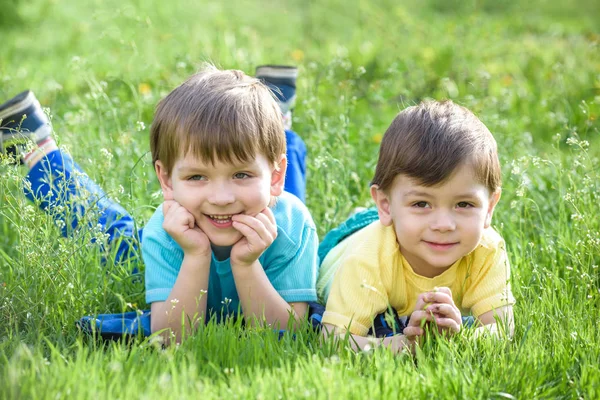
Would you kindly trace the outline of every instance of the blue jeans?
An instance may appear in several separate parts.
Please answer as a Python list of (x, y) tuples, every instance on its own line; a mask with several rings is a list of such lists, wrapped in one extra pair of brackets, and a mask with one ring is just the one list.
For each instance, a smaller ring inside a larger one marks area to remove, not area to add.
[[(141, 237), (141, 229), (138, 230), (131, 215), (120, 205), (107, 197), (106, 193), (74, 162), (71, 156), (59, 150), (55, 150), (33, 166), (26, 177), (25, 196), (40, 206), (40, 208), (50, 214), (60, 227), (63, 236), (69, 237), (80, 224), (80, 220), (89, 213), (99, 217), (89, 223), (90, 227), (98, 226), (108, 237), (108, 241), (116, 262), (125, 260), (137, 254)], [(286, 176), (285, 190), (305, 201), (306, 179), (306, 147), (303, 141), (294, 131), (286, 130), (288, 164)]]

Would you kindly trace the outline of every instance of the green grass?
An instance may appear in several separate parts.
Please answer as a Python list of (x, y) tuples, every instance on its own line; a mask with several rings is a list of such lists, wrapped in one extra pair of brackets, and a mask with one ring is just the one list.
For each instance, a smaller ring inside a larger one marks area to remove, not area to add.
[(100, 267), (101, 252), (88, 242), (99, 233), (88, 230), (78, 231), (73, 239), (57, 239), (59, 229), (20, 194), (24, 169), (0, 164), (0, 398), (303, 398), (591, 398), (600, 398), (600, 217), (600, 31), (600, 10), (597, 2), (503, 1), (306, 1), (150, 2), (123, 0), (72, 2), (53, 0), (0, 3), (14, 17), (1, 19), (0, 99), (6, 99), (29, 86), (50, 110), (59, 144), (70, 151), (83, 168), (143, 224), (161, 200), (148, 155), (148, 130), (156, 102), (207, 60), (226, 68), (238, 68), (250, 73), (262, 63), (292, 63), (300, 66), (299, 99), (293, 123), (309, 148), (308, 204), (322, 236), (357, 206), (369, 204), (368, 183), (373, 174), (379, 138), (399, 110), (424, 98), (450, 98), (474, 110), (497, 137), (503, 165), (504, 191), (493, 222), (507, 240), (513, 274), (512, 285), (516, 300), (516, 332), (512, 341), (474, 340), (466, 335), (426, 345), (414, 359), (381, 351), (356, 354), (332, 343), (321, 344), (307, 329), (280, 341), (269, 330), (245, 330), (234, 324), (222, 326), (210, 324), (181, 346), (164, 350), (153, 341), (104, 344), (81, 336), (73, 322), (83, 315), (145, 308), (142, 283), (131, 278), (123, 266)]

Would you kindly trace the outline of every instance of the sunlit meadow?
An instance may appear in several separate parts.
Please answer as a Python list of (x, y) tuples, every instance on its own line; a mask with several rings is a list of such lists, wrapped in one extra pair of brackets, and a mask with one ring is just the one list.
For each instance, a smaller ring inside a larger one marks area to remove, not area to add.
[(132, 213), (141, 227), (162, 199), (148, 155), (148, 131), (156, 102), (206, 61), (252, 73), (257, 65), (268, 63), (293, 64), (300, 68), (294, 128), (305, 140), (309, 151), (308, 204), (322, 236), (357, 206), (370, 206), (368, 188), (382, 134), (398, 110), (426, 98), (449, 98), (472, 109), (497, 137), (503, 165), (504, 192), (493, 223), (508, 242), (515, 298), (516, 331), (513, 340), (471, 339), (468, 334), (426, 344), (413, 359), (380, 350), (354, 354), (342, 345), (323, 343), (308, 328), (279, 339), (276, 333), (266, 330), (209, 324), (180, 346), (164, 349), (153, 340), (105, 343), (83, 336), (74, 324), (83, 315), (144, 309), (143, 282), (122, 265), (101, 266), (102, 253), (89, 242), (106, 240), (97, 229), (82, 229), (69, 239), (59, 238), (59, 228), (21, 194), (25, 169), (0, 160), (0, 398), (508, 398), (600, 398), (600, 131), (600, 7), (596, 1), (390, 1), (178, 1), (90, 0), (74, 2), (64, 0), (0, 1), (0, 103), (26, 88), (33, 89), (51, 117), (57, 140), (106, 191)]

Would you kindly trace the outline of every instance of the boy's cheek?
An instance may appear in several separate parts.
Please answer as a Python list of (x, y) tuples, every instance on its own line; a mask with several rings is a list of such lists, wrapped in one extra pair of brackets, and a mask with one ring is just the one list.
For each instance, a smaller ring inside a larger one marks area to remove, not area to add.
[(254, 217), (263, 212), (267, 208), (273, 208), (276, 204), (276, 197), (267, 196), (263, 196), (255, 201), (256, 206), (251, 207), (251, 210), (247, 210), (245, 214), (251, 215)]
[(258, 211), (254, 210), (250, 211), (246, 211), (244, 214), (252, 217), (255, 218), (264, 211), (264, 206), (262, 209)]
[(181, 191), (175, 189), (169, 192), (169, 196), (171, 196), (170, 200), (174, 200), (189, 211), (191, 212), (193, 211), (190, 206), (191, 205), (189, 197), (189, 195), (187, 195)]
[(173, 197), (173, 192), (171, 189), (167, 189), (163, 188), (162, 192), (164, 201), (175, 200), (174, 195)]

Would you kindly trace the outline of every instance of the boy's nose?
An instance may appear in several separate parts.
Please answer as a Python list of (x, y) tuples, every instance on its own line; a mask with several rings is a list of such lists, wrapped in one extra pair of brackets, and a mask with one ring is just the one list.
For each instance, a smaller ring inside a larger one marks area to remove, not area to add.
[(221, 206), (230, 204), (235, 201), (235, 197), (234, 193), (228, 185), (221, 184), (217, 184), (209, 189), (211, 192), (208, 198), (209, 202), (215, 205)]
[(454, 218), (450, 212), (441, 211), (434, 214), (431, 224), (431, 229), (442, 232), (453, 231), (456, 227), (456, 223)]

